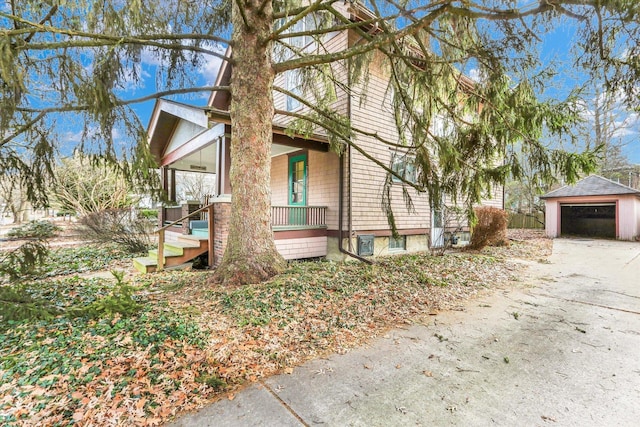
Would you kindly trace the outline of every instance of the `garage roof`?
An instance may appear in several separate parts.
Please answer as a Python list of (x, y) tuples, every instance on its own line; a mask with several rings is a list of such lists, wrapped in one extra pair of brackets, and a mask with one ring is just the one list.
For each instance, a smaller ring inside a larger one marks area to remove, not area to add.
[(592, 175), (579, 181), (573, 185), (568, 185), (552, 191), (540, 197), (542, 199), (561, 197), (582, 196), (613, 195), (634, 194), (640, 195), (640, 191), (619, 183), (610, 180), (597, 175)]

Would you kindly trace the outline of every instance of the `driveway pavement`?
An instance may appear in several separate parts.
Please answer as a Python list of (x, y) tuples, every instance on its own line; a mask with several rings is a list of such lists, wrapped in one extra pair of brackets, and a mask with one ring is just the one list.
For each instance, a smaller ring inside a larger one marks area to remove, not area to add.
[(292, 374), (275, 376), (245, 389), (232, 400), (222, 400), (199, 412), (179, 418), (172, 426), (444, 426), (448, 425), (471, 426), (640, 426), (640, 244), (614, 241), (556, 239), (549, 264), (532, 263), (525, 278), (515, 288), (501, 289), (492, 296), (470, 302), (464, 312), (450, 312), (429, 318), (427, 323), (393, 330), (369, 345), (346, 354), (312, 361), (295, 369)]

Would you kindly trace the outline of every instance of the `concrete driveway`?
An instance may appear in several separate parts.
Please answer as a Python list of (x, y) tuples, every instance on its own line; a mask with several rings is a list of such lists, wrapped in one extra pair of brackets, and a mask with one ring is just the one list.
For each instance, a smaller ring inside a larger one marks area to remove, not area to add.
[(234, 400), (222, 400), (197, 413), (179, 419), (174, 426), (393, 426), (397, 425), (436, 426), (450, 425), (469, 426), (499, 425), (510, 426), (640, 426), (640, 244), (597, 240), (557, 240), (549, 263), (531, 265), (525, 278), (516, 288), (501, 289), (492, 296), (470, 302), (465, 312), (445, 313), (428, 319), (426, 324), (393, 330), (367, 347), (346, 354), (313, 361), (295, 369), (291, 375), (274, 376), (239, 393)]

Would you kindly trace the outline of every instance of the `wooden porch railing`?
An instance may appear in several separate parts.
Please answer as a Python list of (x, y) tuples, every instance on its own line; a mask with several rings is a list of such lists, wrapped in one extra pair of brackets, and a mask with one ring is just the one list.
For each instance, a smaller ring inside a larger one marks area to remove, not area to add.
[(327, 207), (319, 206), (290, 206), (272, 206), (272, 226), (277, 227), (295, 226), (314, 227), (326, 227), (326, 213)]
[(182, 206), (176, 206), (174, 207), (163, 207), (164, 213), (164, 223), (177, 223), (181, 222), (180, 219), (182, 215)]
[(213, 236), (214, 228), (214, 204), (210, 204), (199, 209), (160, 228), (154, 231), (158, 234), (158, 254), (156, 271), (161, 271), (164, 266), (164, 258), (163, 254), (165, 239), (165, 231), (172, 226), (183, 221), (206, 211), (208, 212), (208, 265), (212, 267), (214, 260), (214, 240)]

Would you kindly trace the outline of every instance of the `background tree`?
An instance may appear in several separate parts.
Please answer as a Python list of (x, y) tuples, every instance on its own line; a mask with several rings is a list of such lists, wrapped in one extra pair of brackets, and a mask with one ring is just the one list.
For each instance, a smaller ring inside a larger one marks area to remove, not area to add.
[(22, 181), (19, 175), (15, 173), (7, 173), (0, 177), (0, 202), (4, 205), (2, 214), (3, 216), (7, 213), (11, 214), (14, 224), (19, 224), (23, 221), (28, 220), (27, 216), (29, 203)]
[(581, 124), (579, 135), (583, 138), (587, 149), (600, 148), (601, 154), (598, 163), (598, 168), (601, 173), (630, 166), (630, 162), (623, 152), (623, 147), (630, 142), (628, 136), (639, 133), (640, 123), (637, 117), (637, 113), (629, 112), (623, 102), (623, 97), (604, 91), (599, 87), (595, 87), (591, 98), (585, 100), (583, 116), (584, 120)]
[(56, 203), (62, 211), (74, 212), (81, 217), (91, 214), (111, 209), (120, 209), (132, 207), (138, 200), (132, 193), (132, 189), (129, 183), (120, 173), (120, 169), (115, 168), (101, 158), (91, 159), (77, 153), (74, 157), (64, 158), (55, 169), (53, 182), (51, 189)]
[(215, 193), (215, 182), (214, 175), (196, 172), (188, 172), (178, 171), (176, 179), (177, 183), (176, 193), (179, 200), (191, 200), (204, 201), (207, 196)]
[[(9, 129), (4, 141), (49, 135), (58, 113), (71, 113), (84, 123), (82, 148), (113, 160), (119, 157), (115, 134), (139, 141), (133, 161), (121, 163), (127, 175), (148, 179), (146, 140), (131, 105), (152, 97), (215, 90), (231, 91), (231, 180), (233, 192), (230, 232), (226, 253), (214, 277), (225, 283), (257, 282), (279, 272), (285, 264), (276, 251), (270, 226), (269, 156), (272, 139), (271, 124), (275, 113), (293, 118), (291, 129), (303, 133), (323, 130), (338, 153), (347, 146), (362, 153), (392, 175), (394, 171), (357, 146), (357, 135), (372, 135), (365, 129), (357, 129), (332, 108), (338, 89), (366, 94), (368, 64), (375, 60), (388, 71), (399, 140), (389, 141), (379, 138), (380, 143), (402, 148), (416, 157), (419, 180), (404, 183), (428, 194), (436, 206), (443, 191), (464, 202), (468, 211), (494, 184), (523, 175), (523, 163), (529, 163), (542, 181), (561, 176), (569, 183), (594, 166), (594, 156), (550, 150), (540, 142), (544, 135), (565, 138), (578, 114), (567, 99), (543, 99), (541, 89), (553, 72), (541, 72), (538, 52), (543, 34), (559, 25), (574, 25), (584, 43), (576, 47), (575, 65), (585, 73), (601, 76), (607, 91), (625, 94), (624, 103), (637, 108), (637, 85), (640, 75), (638, 22), (640, 6), (635, 0), (600, 1), (588, 0), (548, 0), (520, 5), (494, 0), (409, 1), (369, 0), (365, 11), (357, 1), (319, 0), (220, 0), (151, 2), (110, 0), (79, 0), (71, 2), (25, 0), (3, 4), (0, 14), (0, 129)], [(231, 87), (207, 87), (194, 80), (194, 70), (211, 56), (229, 60), (233, 67)], [(154, 59), (157, 93), (136, 98), (130, 95), (147, 73), (143, 57)], [(322, 43), (326, 34), (351, 29), (357, 38), (342, 52), (329, 52)], [(274, 110), (272, 91), (284, 93), (306, 107), (301, 114)], [(297, 70), (301, 85), (293, 91), (273, 85), (276, 74)], [(435, 133), (437, 120), (449, 124), (455, 132)], [(299, 38), (315, 40), (314, 49), (305, 49)], [(231, 46), (233, 58), (221, 55), (221, 46)], [(481, 79), (475, 83), (462, 75), (473, 71)]]

